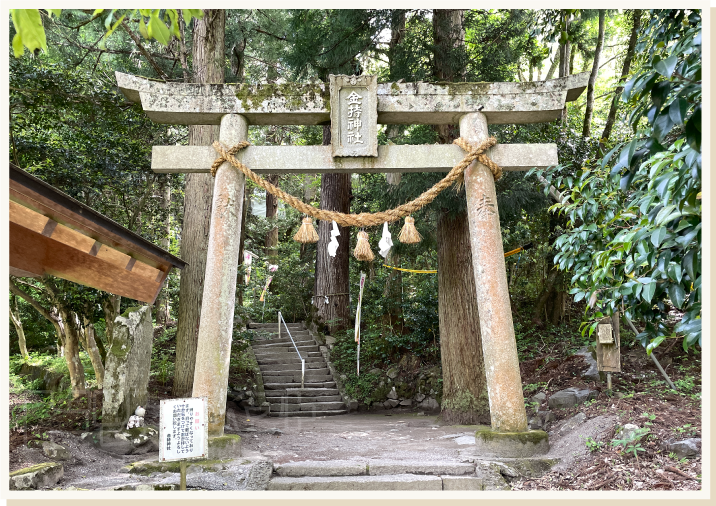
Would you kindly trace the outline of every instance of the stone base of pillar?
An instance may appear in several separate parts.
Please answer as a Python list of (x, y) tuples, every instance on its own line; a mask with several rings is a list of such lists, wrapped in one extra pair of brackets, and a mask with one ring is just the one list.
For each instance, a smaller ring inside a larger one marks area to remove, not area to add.
[(475, 432), (475, 440), (476, 444), (475, 451), (479, 456), (493, 457), (523, 458), (546, 454), (549, 450), (548, 434), (544, 431), (537, 430), (533, 430), (522, 432), (498, 432), (491, 429), (482, 429)]
[(239, 435), (229, 434), (222, 435), (224, 436), (209, 437), (208, 442), (208, 460), (231, 459), (235, 459), (241, 457), (241, 438)]

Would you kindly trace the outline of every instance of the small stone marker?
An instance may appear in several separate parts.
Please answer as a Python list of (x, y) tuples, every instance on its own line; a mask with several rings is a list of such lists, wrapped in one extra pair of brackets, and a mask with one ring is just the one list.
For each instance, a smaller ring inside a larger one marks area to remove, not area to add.
[(358, 76), (330, 75), (330, 89), (332, 157), (344, 157), (348, 156), (361, 157), (365, 156), (378, 157), (377, 144), (377, 76), (364, 75)]

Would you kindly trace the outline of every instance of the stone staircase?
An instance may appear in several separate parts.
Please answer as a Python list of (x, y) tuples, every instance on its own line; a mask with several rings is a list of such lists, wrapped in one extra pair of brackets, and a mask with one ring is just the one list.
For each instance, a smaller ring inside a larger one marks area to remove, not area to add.
[(270, 404), (269, 416), (299, 416), (308, 417), (346, 414), (348, 410), (342, 398), (318, 345), (301, 323), (288, 323), (288, 328), (305, 362), (304, 388), (301, 388), (301, 362), (284, 326), (278, 338), (278, 323), (261, 324), (251, 323), (248, 328), (255, 333), (252, 347), (261, 372), (266, 399)]
[(268, 484), (268, 490), (505, 490), (509, 490), (509, 486), (498, 472), (486, 472), (472, 463), (429, 461), (406, 461), (362, 460), (346, 461), (309, 461), (274, 464), (274, 472)]

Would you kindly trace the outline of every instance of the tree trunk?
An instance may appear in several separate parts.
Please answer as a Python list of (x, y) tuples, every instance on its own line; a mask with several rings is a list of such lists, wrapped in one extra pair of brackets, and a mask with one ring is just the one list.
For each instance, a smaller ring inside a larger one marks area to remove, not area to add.
[(630, 67), (634, 54), (638, 34), (640, 27), (641, 10), (633, 10), (633, 24), (628, 44), (627, 52), (625, 57), (619, 82), (621, 83), (616, 89), (611, 104), (604, 130), (601, 136), (600, 146), (604, 146), (610, 137), (613, 127), (620, 98), (624, 89), (623, 84), (629, 75)]
[(73, 400), (86, 395), (84, 369), (79, 356), (79, 330), (73, 317), (69, 310), (61, 306), (59, 308), (60, 315), (64, 323), (65, 331), (64, 354), (70, 377), (72, 395)]
[(605, 10), (601, 9), (599, 12), (599, 29), (592, 70), (589, 79), (585, 115), (582, 135), (586, 138), (590, 136), (592, 115), (593, 114), (594, 94), (595, 84), (599, 68), (601, 52), (603, 44), (605, 25)]
[[(192, 393), (205, 270), (213, 191), (213, 177), (209, 174), (188, 174), (185, 188), (184, 211), (180, 257), (189, 263), (181, 272), (177, 335), (175, 371), (173, 387), (173, 397), (189, 397)], [(204, 18), (194, 21), (193, 54), (193, 70), (196, 83), (224, 83), (224, 48), (225, 10), (214, 10), (204, 10)], [(219, 138), (219, 126), (193, 125), (189, 127), (189, 145), (210, 145)]]
[(116, 318), (120, 313), (121, 297), (117, 295), (110, 295), (102, 300), (102, 306), (105, 317), (105, 336), (107, 343), (107, 348), (111, 348), (113, 340), (114, 323)]
[[(171, 231), (171, 223), (169, 211), (171, 200), (171, 187), (166, 178), (162, 180), (160, 192), (162, 197), (161, 207), (164, 212), (164, 235), (161, 240), (160, 244), (163, 249), (168, 251), (169, 247), (169, 239)], [(160, 293), (155, 304), (156, 314), (155, 318), (157, 326), (162, 327), (166, 327), (169, 320), (169, 304), (168, 291), (165, 286)]]
[[(570, 66), (572, 62), (571, 57), (571, 45), (569, 41), (565, 41), (564, 44), (560, 45), (560, 62), (559, 77), (567, 77), (570, 73)], [(569, 30), (569, 19), (570, 15), (563, 11), (562, 15), (563, 17), (564, 29), (568, 34)], [(561, 122), (567, 122), (567, 106), (565, 103), (561, 116)]]
[(29, 358), (24, 331), (17, 303), (17, 296), (13, 294), (11, 299), (10, 310), (10, 316), (18, 335), (18, 342), (21, 354), (24, 360), (28, 360)]
[[(537, 301), (533, 310), (532, 321), (537, 325), (541, 325), (543, 321), (542, 313), (544, 313), (548, 301), (556, 281), (558, 273), (558, 269), (555, 267), (549, 272), (541, 293), (537, 300)], [(549, 256), (548, 261), (549, 263)]]
[[(463, 211), (452, 217), (441, 212), (437, 228), (438, 274), (440, 342), (443, 379), (443, 392), (441, 414), (446, 423), (472, 424), (477, 423), (489, 423), (489, 407), (480, 334), (478, 311), (470, 245), (467, 212)], [(461, 73), (452, 62), (453, 49), (464, 44), (463, 10), (433, 10), (433, 30), (436, 48), (434, 75), (438, 80), (449, 81), (459, 80)], [(437, 125), (439, 143), (448, 144), (460, 135), (456, 125)]]
[[(265, 242), (266, 254), (275, 262), (278, 255), (277, 245), (278, 247), (278, 227), (274, 227), (266, 233)], [(266, 207), (266, 217), (269, 222), (276, 220), (278, 205), (278, 198), (269, 192), (267, 190), (265, 199)], [(268, 182), (276, 186), (278, 185), (279, 178), (279, 174), (271, 174), (266, 177)]]
[[(244, 259), (244, 248), (246, 236), (246, 222), (248, 209), (251, 205), (250, 195), (251, 193), (251, 187), (247, 183), (244, 190), (244, 202), (242, 208), (242, 215), (241, 232), (239, 250), (239, 260), (243, 265)], [(237, 307), (243, 307), (243, 297), (246, 286), (245, 279), (245, 275), (239, 275), (237, 279), (237, 299), (236, 303)]]
[(547, 75), (545, 79), (548, 80), (553, 79), (555, 71), (556, 71), (559, 65), (560, 59), (560, 54), (559, 49), (557, 53), (558, 54), (556, 54), (552, 63), (548, 71)]
[(103, 389), (104, 371), (104, 367), (102, 357), (97, 344), (98, 339), (96, 339), (93, 323), (85, 317), (83, 328), (80, 332), (83, 337), (82, 343), (90, 358), (95, 374), (95, 376), (99, 389)]
[(443, 383), (443, 393), (441, 413), (444, 424), (490, 424), (489, 402), (487, 390), (472, 260), (467, 213), (462, 212), (453, 218), (444, 213), (439, 217), (437, 229), (440, 343)]
[[(445, 10), (441, 9), (433, 9), (433, 32), (435, 49), (433, 74), (436, 81), (461, 81), (462, 69), (457, 69), (454, 63), (454, 49), (464, 45), (465, 34), (463, 26), (464, 10), (460, 9)], [(436, 125), (440, 144), (449, 144), (460, 135), (458, 125)]]
[(64, 328), (58, 315), (46, 309), (35, 299), (28, 293), (18, 287), (11, 277), (9, 283), (9, 288), (13, 294), (22, 298), (41, 314), (46, 319), (52, 323), (55, 328), (57, 339), (58, 351), (58, 355), (62, 354), (62, 350), (64, 346), (65, 338)]
[[(391, 328), (393, 333), (398, 335), (402, 334), (404, 325), (402, 307), (402, 271), (390, 269), (385, 285), (383, 296), (386, 301), (385, 305), (387, 312), (387, 323)], [(394, 253), (394, 248), (390, 249), (385, 262), (389, 265), (399, 267), (400, 263), (400, 256)]]
[[(318, 224), (318, 231), (319, 239), (317, 247), (313, 304), (317, 307), (317, 315), (331, 333), (347, 328), (350, 316), (349, 295), (349, 254), (350, 228), (339, 226), (340, 235), (338, 239), (339, 244), (335, 258), (329, 255), (327, 249), (331, 236), (332, 223), (320, 220)], [(351, 174), (322, 174), (321, 181), (320, 209), (323, 209), (348, 213), (350, 209)], [(323, 145), (330, 145), (330, 126), (323, 126)], [(327, 295), (328, 303), (324, 303)]]

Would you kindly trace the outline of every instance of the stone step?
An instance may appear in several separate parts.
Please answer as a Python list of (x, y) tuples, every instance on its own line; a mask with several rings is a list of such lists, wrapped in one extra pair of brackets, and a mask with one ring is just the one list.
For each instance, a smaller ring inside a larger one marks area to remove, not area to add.
[[(253, 333), (254, 337), (254, 341), (259, 340), (289, 339), (290, 339), (288, 334), (285, 330), (280, 333), (280, 338), (278, 332), (271, 332), (267, 330), (254, 330)], [(289, 329), (291, 338), (292, 337), (295, 339), (300, 336), (311, 336), (310, 332), (306, 330), (299, 330)]]
[[(264, 382), (269, 384), (274, 383), (296, 383), (301, 387), (301, 373), (295, 373), (292, 371), (288, 371), (284, 375), (281, 370), (273, 374), (261, 373)], [(307, 372), (303, 377), (304, 386), (307, 383), (324, 383), (328, 381), (333, 381), (333, 377), (329, 374), (310, 374)]]
[(294, 346), (281, 344), (281, 345), (270, 346), (264, 347), (253, 347), (255, 355), (271, 353), (287, 353), (291, 352), (296, 353), (296, 347), (298, 348), (298, 351), (302, 356), (304, 352), (319, 352), (319, 346), (315, 344), (306, 344)]
[[(290, 365), (297, 364), (301, 365), (301, 361), (296, 354), (292, 356), (284, 358), (257, 358), (258, 365), (281, 364), (285, 364)], [(325, 359), (321, 356), (322, 357), (306, 357), (304, 358), (306, 365), (310, 364), (325, 364)], [(325, 365), (321, 366), (325, 368)]]
[[(284, 396), (302, 398), (302, 397), (327, 396), (333, 396), (340, 395), (340, 392), (334, 387), (308, 387), (303, 389), (291, 387), (288, 388), (284, 387), (282, 388), (278, 387), (274, 389), (269, 388), (265, 390), (265, 395), (267, 398)], [(265, 389), (268, 385), (264, 385)]]
[(345, 409), (341, 410), (336, 410), (314, 411), (298, 411), (278, 412), (270, 411), (268, 416), (277, 417), (312, 417), (331, 416), (347, 414), (348, 410)]
[(444, 475), (457, 476), (474, 475), (476, 468), (475, 463), (464, 463), (449, 461), (408, 460), (404, 461), (374, 459), (374, 460), (340, 461), (306, 461), (286, 463), (275, 466), (276, 475), (293, 477), (366, 475), (379, 476), (411, 474), (416, 475)]
[(297, 404), (304, 403), (327, 402), (342, 402), (342, 398), (341, 395), (328, 395), (324, 396), (312, 396), (300, 397), (278, 396), (267, 396), (270, 402), (278, 405), (283, 404)]
[[(248, 326), (249, 329), (272, 329), (274, 330), (278, 328), (278, 322), (272, 322), (270, 323), (249, 323)], [(303, 323), (286, 323), (286, 325), (291, 331), (293, 328), (297, 328), (304, 329)], [(283, 329), (283, 323), (282, 326)]]
[[(273, 342), (268, 339), (266, 343), (258, 344), (253, 344), (252, 347), (255, 350), (259, 350), (268, 349), (276, 347), (288, 347), (293, 348), (294, 343), (289, 340), (278, 342)], [(312, 339), (307, 339), (303, 340), (296, 340), (295, 345), (299, 348), (303, 346), (316, 346), (316, 342)]]
[(363, 461), (339, 460), (332, 460), (330, 461), (308, 461), (290, 462), (282, 464), (274, 464), (274, 473), (279, 476), (284, 477), (313, 477), (352, 476), (367, 475), (368, 471), (367, 462)]
[[(294, 349), (292, 354), (284, 351), (280, 352), (267, 351), (269, 352), (254, 353), (257, 360), (260, 363), (265, 360), (278, 360), (282, 361), (287, 360), (298, 360), (299, 364), (301, 360)], [(301, 352), (301, 356), (304, 360), (313, 359), (317, 359), (324, 360), (323, 355), (319, 352)]]
[(315, 402), (313, 403), (303, 402), (299, 404), (292, 404), (284, 403), (270, 404), (270, 412), (284, 412), (307, 411), (318, 411), (341, 410), (345, 410), (346, 406), (343, 402), (339, 401), (337, 402)]
[[(297, 382), (269, 383), (264, 383), (265, 390), (301, 390), (300, 385), (300, 380)], [(317, 389), (330, 389), (335, 388), (336, 384), (334, 381), (324, 382), (304, 382), (304, 390)]]
[[(299, 365), (298, 370), (271, 370), (260, 367), (264, 382), (270, 383), (275, 382), (287, 382), (292, 381), (286, 378), (298, 378), (299, 382), (301, 378), (301, 370)], [(313, 382), (319, 381), (323, 382), (333, 380), (332, 376), (328, 368), (323, 368), (319, 369), (306, 369), (304, 373), (304, 377), (307, 382), (310, 377)], [(276, 381), (271, 380), (272, 377), (277, 378), (281, 378)]]
[(463, 475), (474, 474), (475, 470), (475, 463), (463, 463), (447, 461), (413, 461), (371, 460), (367, 462), (368, 466), (368, 474), (373, 475), (388, 475), (407, 474), (430, 475)]
[[(294, 363), (259, 364), (262, 374), (264, 374), (273, 371), (277, 372), (279, 371), (292, 372), (301, 371), (301, 364), (299, 360), (298, 362)], [(325, 362), (322, 363), (318, 362), (309, 362), (305, 364), (305, 370), (313, 372), (324, 371), (329, 372), (329, 370), (326, 366)]]
[(442, 490), (442, 478), (435, 476), (427, 476), (404, 474), (402, 475), (378, 476), (342, 476), (320, 477), (273, 477), (268, 484), (268, 490)]
[[(276, 347), (272, 347), (260, 349), (255, 349), (253, 350), (256, 357), (273, 358), (268, 355), (282, 354), (299, 358), (296, 350), (293, 346), (289, 347), (285, 346), (278, 346)], [(322, 356), (317, 345), (310, 346), (299, 346), (298, 351), (303, 359), (311, 356)]]
[[(279, 384), (284, 383), (293, 384), (294, 387), (301, 387), (301, 373), (293, 375), (270, 376), (262, 374), (263, 380), (267, 384)], [(332, 375), (309, 376), (307, 373), (304, 377), (304, 385), (320, 383), (321, 384), (332, 381)]]

